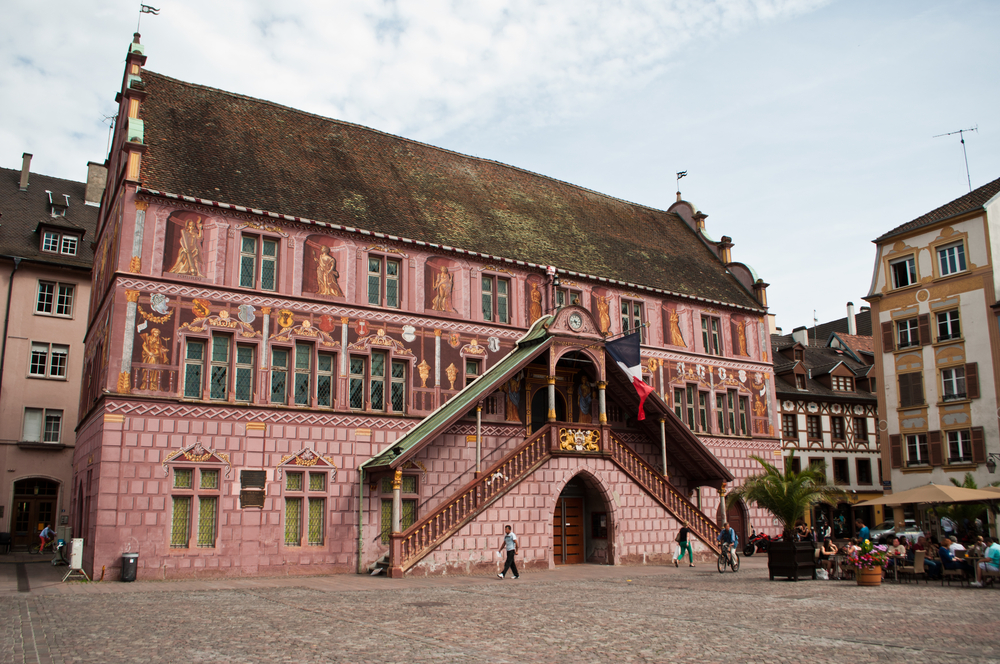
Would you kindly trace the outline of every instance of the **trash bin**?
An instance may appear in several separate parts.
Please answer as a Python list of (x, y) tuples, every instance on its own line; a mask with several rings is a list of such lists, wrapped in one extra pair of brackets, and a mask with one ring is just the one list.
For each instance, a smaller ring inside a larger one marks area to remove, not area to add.
[(122, 556), (122, 565), (121, 582), (134, 582), (136, 579), (138, 553), (124, 553)]

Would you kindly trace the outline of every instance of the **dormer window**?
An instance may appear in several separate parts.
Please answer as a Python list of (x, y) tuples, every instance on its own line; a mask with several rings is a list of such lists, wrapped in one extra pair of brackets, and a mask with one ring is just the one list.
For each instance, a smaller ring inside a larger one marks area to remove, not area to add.
[(69, 256), (77, 256), (80, 237), (74, 234), (65, 234), (54, 231), (44, 231), (42, 234), (42, 241), (41, 250), (50, 253), (57, 253)]
[(794, 360), (797, 361), (804, 361), (804, 351), (799, 348), (793, 350)]
[(48, 196), (50, 208), (50, 213), (53, 218), (64, 217), (69, 205), (69, 195), (55, 196), (54, 198), (52, 192), (48, 190), (45, 191)]
[(855, 391), (852, 377), (834, 376), (832, 378), (832, 385), (834, 390), (848, 392)]
[(806, 389), (806, 379), (805, 375), (801, 374), (795, 374), (796, 385), (797, 389), (804, 390)]

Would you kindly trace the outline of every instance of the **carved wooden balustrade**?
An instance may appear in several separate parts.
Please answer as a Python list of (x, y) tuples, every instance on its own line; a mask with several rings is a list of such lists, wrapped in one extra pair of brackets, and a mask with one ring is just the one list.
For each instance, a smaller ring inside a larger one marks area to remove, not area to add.
[(390, 573), (400, 573), (410, 568), (515, 485), (531, 474), (536, 468), (550, 458), (550, 434), (552, 427), (547, 425), (540, 429), (494, 466), (461, 489), (453, 499), (445, 503), (402, 533), (396, 533), (391, 536), (390, 562)]
[(692, 532), (714, 552), (720, 552), (716, 539), (719, 532), (719, 526), (688, 500), (656, 470), (634, 452), (612, 432), (610, 436), (609, 451), (614, 462), (631, 477), (651, 496), (679, 520), (687, 521)]

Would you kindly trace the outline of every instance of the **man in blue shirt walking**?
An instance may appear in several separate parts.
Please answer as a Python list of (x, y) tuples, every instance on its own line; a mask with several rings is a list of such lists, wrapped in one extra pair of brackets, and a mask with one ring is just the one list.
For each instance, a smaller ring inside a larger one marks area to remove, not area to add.
[(860, 543), (864, 543), (865, 541), (870, 539), (870, 532), (869, 528), (865, 525), (862, 519), (858, 518), (856, 521), (856, 526), (858, 529), (858, 538)]
[(519, 574), (515, 562), (515, 556), (518, 548), (517, 537), (512, 531), (511, 525), (505, 526), (505, 535), (503, 543), (499, 549), (500, 552), (506, 550), (506, 562), (502, 573), (496, 575), (503, 580), (509, 568), (512, 573), (514, 579), (519, 579)]

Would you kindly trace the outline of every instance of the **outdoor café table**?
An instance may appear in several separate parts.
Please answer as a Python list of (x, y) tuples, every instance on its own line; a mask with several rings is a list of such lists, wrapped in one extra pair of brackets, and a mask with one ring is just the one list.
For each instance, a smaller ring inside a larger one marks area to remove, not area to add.
[(894, 581), (898, 583), (898, 571), (899, 567), (907, 562), (907, 559), (905, 555), (891, 555), (890, 558), (892, 561), (892, 565)]
[(842, 565), (848, 556), (839, 553), (832, 556), (830, 559), (832, 563), (832, 572), (836, 577), (838, 579), (844, 579)]

